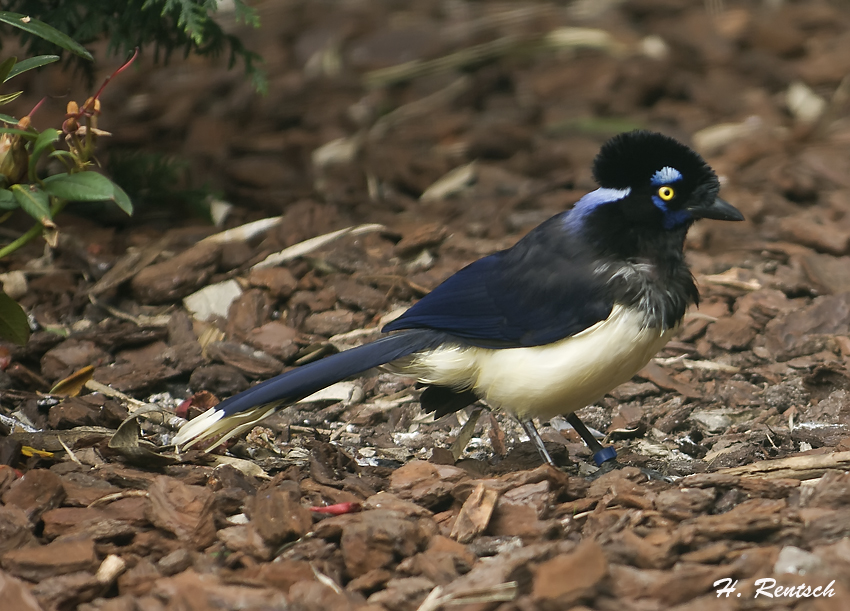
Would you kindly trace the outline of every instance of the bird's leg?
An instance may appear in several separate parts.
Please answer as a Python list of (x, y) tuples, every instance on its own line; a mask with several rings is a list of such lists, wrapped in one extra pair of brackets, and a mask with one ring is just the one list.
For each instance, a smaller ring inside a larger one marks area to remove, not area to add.
[(592, 453), (593, 459), (596, 465), (601, 467), (605, 463), (609, 461), (616, 460), (617, 454), (613, 446), (603, 447), (597, 440), (575, 413), (571, 413), (565, 418), (573, 428), (581, 437)]
[(544, 462), (552, 466), (557, 468), (554, 462), (545, 447), (543, 441), (538, 432), (531, 419), (519, 420), (520, 424), (535, 446)]
[[(590, 477), (595, 480), (602, 475), (616, 469), (622, 468), (624, 466), (616, 460), (617, 456), (616, 450), (612, 446), (604, 447), (599, 443), (575, 413), (571, 413), (566, 419), (574, 429), (582, 438), (593, 454), (593, 460), (600, 469)], [(673, 481), (670, 477), (666, 476), (659, 472), (651, 469), (639, 468), (639, 470), (651, 480), (657, 480), (669, 482)]]

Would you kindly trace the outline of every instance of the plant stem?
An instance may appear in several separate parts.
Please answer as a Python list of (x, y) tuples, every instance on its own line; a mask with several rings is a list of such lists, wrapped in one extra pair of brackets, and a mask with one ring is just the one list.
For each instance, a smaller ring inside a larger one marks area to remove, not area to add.
[(42, 232), (42, 224), (36, 224), (21, 236), (0, 250), (0, 259), (1, 259), (10, 254), (29, 242)]
[[(28, 231), (6, 246), (0, 249), (0, 259), (5, 257), (14, 252), (28, 243), (42, 233), (43, 227), (40, 223), (35, 223)], [(67, 202), (63, 200), (56, 200), (51, 209), (51, 218), (55, 217), (65, 206)]]

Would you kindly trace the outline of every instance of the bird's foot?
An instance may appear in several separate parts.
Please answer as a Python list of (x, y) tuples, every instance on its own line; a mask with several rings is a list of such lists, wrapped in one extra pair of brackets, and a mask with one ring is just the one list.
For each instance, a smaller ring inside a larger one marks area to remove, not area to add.
[(598, 442), (593, 434), (579, 418), (575, 413), (571, 413), (566, 418), (568, 422), (584, 441), (592, 453), (593, 460), (597, 467), (601, 467), (609, 462), (616, 461), (617, 453), (613, 446), (604, 447)]
[[(588, 476), (589, 480), (594, 480), (607, 473), (627, 466), (617, 461), (617, 452), (613, 446), (602, 446), (575, 413), (571, 413), (566, 418), (569, 423), (582, 438), (592, 453), (593, 461), (599, 469)], [(672, 482), (672, 479), (655, 470), (637, 467), (648, 479)]]

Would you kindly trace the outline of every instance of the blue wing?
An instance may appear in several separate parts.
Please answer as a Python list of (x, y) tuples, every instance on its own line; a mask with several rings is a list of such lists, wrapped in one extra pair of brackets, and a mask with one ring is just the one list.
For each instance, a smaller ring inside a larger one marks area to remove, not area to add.
[(591, 252), (565, 230), (562, 216), (558, 215), (537, 228), (513, 247), (476, 261), (449, 278), (397, 319), (384, 327), (384, 331), (418, 328), (428, 328), (459, 337), (475, 345), (494, 347), (516, 347), (548, 344), (573, 335), (608, 317), (613, 306), (605, 281), (594, 273), (594, 262), (584, 253)]

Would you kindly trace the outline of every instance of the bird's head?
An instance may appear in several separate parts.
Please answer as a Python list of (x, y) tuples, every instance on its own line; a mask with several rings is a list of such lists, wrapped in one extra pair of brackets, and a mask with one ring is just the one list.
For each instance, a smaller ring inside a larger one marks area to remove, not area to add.
[(735, 221), (743, 220), (741, 212), (717, 196), (720, 186), (716, 174), (696, 152), (670, 137), (649, 131), (634, 131), (616, 135), (602, 147), (594, 162), (593, 174), (601, 188), (580, 199), (570, 216), (573, 222), (600, 224), (610, 229), (621, 227), (643, 232), (674, 232), (681, 235), (696, 220), (702, 218)]

